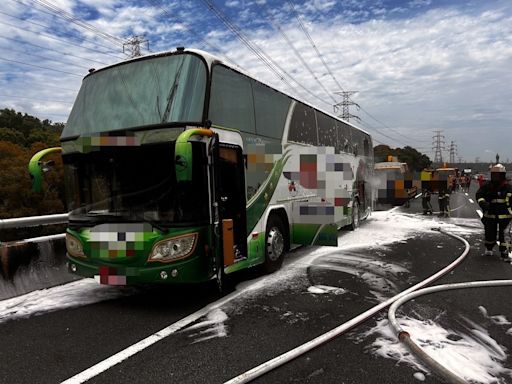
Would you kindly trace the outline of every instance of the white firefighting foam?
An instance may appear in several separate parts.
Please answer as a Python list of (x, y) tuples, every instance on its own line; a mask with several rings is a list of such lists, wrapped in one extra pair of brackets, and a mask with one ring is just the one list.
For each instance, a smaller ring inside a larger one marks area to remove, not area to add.
[[(504, 384), (512, 380), (512, 370), (506, 367), (507, 353), (506, 349), (490, 336), (487, 330), (464, 317), (460, 316), (460, 320), (464, 324), (463, 331), (446, 328), (434, 321), (414, 319), (406, 316), (400, 316), (399, 322), (403, 329), (410, 333), (412, 340), (433, 358), (458, 376), (472, 383), (497, 383)], [(420, 372), (429, 373), (428, 369), (401, 343), (391, 329), (387, 318), (383, 318), (372, 328), (361, 335), (350, 336), (360, 342), (367, 342), (369, 338), (376, 338), (365, 350), (382, 357), (396, 360), (398, 364), (404, 363), (409, 365)]]

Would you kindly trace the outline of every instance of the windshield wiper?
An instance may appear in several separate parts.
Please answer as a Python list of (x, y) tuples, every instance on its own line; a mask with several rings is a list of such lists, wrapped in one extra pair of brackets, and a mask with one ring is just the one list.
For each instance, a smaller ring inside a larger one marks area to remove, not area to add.
[(174, 100), (179, 83), (179, 81), (184, 62), (184, 57), (183, 57), (180, 64), (175, 77), (167, 98), (167, 102), (165, 111), (161, 121), (163, 123), (167, 121), (170, 114), (171, 110)]

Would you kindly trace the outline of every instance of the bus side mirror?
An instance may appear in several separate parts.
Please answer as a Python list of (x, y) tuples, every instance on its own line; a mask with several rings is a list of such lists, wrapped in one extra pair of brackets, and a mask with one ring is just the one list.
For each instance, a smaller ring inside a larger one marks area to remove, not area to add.
[(211, 129), (196, 128), (194, 129), (188, 129), (182, 132), (177, 138), (175, 146), (175, 170), (177, 182), (184, 181), (192, 181), (193, 158), (192, 143), (188, 142), (192, 135), (196, 135), (204, 137), (210, 137), (214, 135)]
[(183, 181), (192, 181), (192, 144), (189, 142), (176, 142), (175, 159), (175, 165), (176, 179), (178, 182)]
[(49, 171), (55, 164), (53, 160), (51, 160), (44, 162), (42, 159), (49, 154), (62, 151), (62, 147), (54, 147), (42, 150), (38, 152), (33, 156), (29, 162), (28, 168), (29, 172), (32, 182), (32, 190), (36, 192), (41, 192), (42, 190), (43, 173)]

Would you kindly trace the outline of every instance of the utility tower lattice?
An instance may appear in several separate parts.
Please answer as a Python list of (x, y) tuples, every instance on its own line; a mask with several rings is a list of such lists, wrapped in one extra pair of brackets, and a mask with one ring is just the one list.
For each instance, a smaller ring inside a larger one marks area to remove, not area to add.
[(443, 152), (445, 142), (444, 141), (444, 135), (442, 135), (442, 131), (438, 130), (439, 131), (434, 131), (435, 135), (433, 137), (433, 150), (435, 155), (434, 156), (434, 163), (441, 163), (443, 162), (442, 155), (442, 150)]
[(128, 52), (130, 58), (139, 57), (137, 56), (142, 56), (141, 51), (141, 47), (145, 42), (147, 46), (147, 50), (149, 50), (149, 41), (143, 36), (134, 36), (130, 38), (124, 43), (123, 44), (123, 53), (127, 53)]
[(342, 101), (334, 105), (334, 111), (336, 114), (341, 106), (342, 114), (337, 116), (339, 117), (347, 121), (349, 121), (351, 117), (357, 120), (360, 121), (360, 118), (356, 115), (350, 114), (349, 110), (349, 106), (354, 105), (359, 111), (360, 106), (356, 103), (350, 100), (350, 96), (358, 92), (359, 91), (343, 91), (341, 92), (336, 92), (336, 94), (342, 96)]
[(451, 164), (455, 163), (455, 157), (457, 153), (457, 147), (454, 142), (455, 141), (451, 141), (450, 147), (449, 151), (450, 161)]

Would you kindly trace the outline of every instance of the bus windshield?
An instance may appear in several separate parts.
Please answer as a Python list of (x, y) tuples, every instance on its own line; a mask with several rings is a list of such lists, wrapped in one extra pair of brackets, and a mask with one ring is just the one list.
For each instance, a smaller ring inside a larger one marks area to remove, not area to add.
[(208, 191), (204, 145), (193, 142), (193, 153), (194, 159), (192, 175), (192, 181), (176, 182), (174, 166), (174, 143), (161, 143), (136, 147), (112, 147), (85, 154), (69, 154), (63, 156), (64, 163), (70, 221), (111, 222), (148, 222), (166, 227), (178, 224), (207, 222), (209, 218)]
[(62, 139), (84, 134), (88, 135), (98, 133), (157, 124), (180, 123), (178, 122), (200, 123), (202, 119), (206, 86), (206, 66), (199, 57), (189, 54), (181, 54), (149, 58), (133, 61), (95, 72), (85, 78), (78, 94), (62, 135)]

